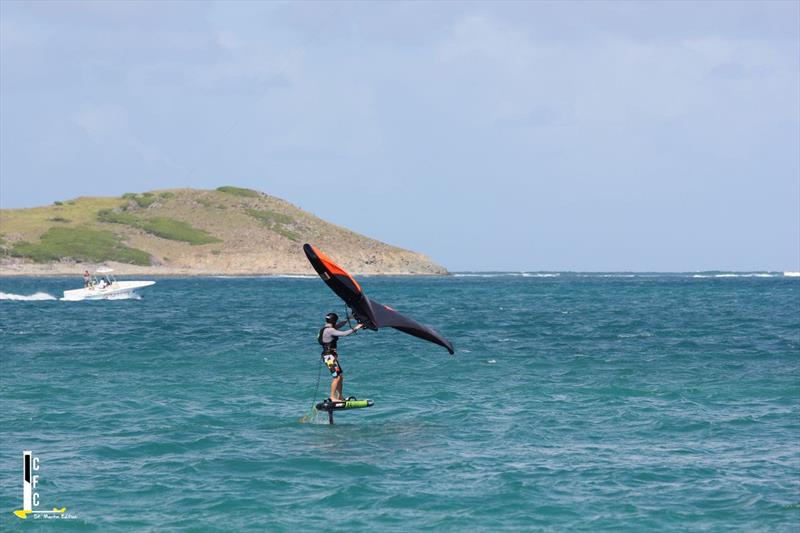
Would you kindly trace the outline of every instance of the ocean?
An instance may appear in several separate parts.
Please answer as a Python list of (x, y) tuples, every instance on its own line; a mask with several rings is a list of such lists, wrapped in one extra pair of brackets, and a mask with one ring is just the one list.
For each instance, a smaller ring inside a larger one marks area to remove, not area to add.
[[(800, 278), (779, 273), (625, 274), (533, 273), (464, 273), (447, 277), (358, 277), (366, 294), (440, 330), (457, 348), (453, 357), (442, 348), (392, 330), (362, 331), (339, 342), (346, 395), (374, 399), (374, 407), (338, 413), (332, 427), (322, 414), (305, 420), (313, 403), (327, 395), (330, 379), (320, 364), (316, 334), (327, 311), (344, 312), (342, 304), (318, 278), (160, 278), (137, 299), (71, 303), (56, 299), (63, 290), (80, 287), (82, 279), (0, 278), (1, 409), (0, 530), (29, 531), (30, 522), (58, 531), (525, 531), (797, 531), (800, 526)], [(23, 508), (22, 460), (25, 449), (35, 455), (39, 509), (67, 508), (64, 514), (15, 516), (12, 511)]]

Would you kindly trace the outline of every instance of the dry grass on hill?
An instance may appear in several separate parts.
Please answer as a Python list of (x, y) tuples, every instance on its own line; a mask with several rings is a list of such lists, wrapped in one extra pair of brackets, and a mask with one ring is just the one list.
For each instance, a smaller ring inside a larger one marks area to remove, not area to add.
[[(244, 274), (313, 273), (301, 250), (302, 243), (310, 242), (329, 252), (339, 261), (354, 272), (380, 274), (443, 274), (447, 271), (423, 255), (392, 246), (329, 223), (283, 200), (247, 189), (224, 187), (216, 190), (174, 189), (137, 194), (129, 193), (118, 198), (83, 197), (44, 207), (0, 210), (0, 246), (4, 255), (0, 259), (0, 273), (5, 274), (22, 272), (74, 273), (76, 261), (97, 263), (118, 260), (118, 269), (138, 272), (200, 274)], [(141, 267), (126, 266), (141, 261), (124, 258), (141, 258), (140, 251), (148, 256), (150, 265)], [(95, 235), (94, 239), (81, 238), (82, 234)], [(70, 243), (82, 242), (80, 249)]]

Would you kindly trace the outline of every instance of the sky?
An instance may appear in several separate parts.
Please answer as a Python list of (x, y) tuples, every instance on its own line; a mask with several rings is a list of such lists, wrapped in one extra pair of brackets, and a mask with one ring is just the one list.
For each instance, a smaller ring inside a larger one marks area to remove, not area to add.
[(0, 6), (0, 208), (31, 207), (85, 195), (102, 196), (178, 187), (214, 188), (225, 184), (253, 188), (284, 199), (327, 220), (392, 244), (424, 253), (451, 270), (697, 271), (702, 270), (800, 270), (800, 2), (182, 2), (0, 1)]

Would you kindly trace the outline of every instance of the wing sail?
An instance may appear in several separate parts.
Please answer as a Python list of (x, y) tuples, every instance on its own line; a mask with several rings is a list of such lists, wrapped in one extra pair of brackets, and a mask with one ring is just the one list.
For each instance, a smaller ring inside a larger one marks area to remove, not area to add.
[(359, 303), (363, 294), (360, 286), (356, 280), (321, 251), (309, 244), (304, 244), (303, 249), (308, 259), (313, 267), (327, 285), (347, 304), (352, 307)]
[(401, 314), (390, 307), (370, 299), (365, 296), (364, 298), (368, 304), (367, 307), (370, 313), (371, 322), (375, 325), (376, 329), (382, 327), (391, 327), (408, 334), (434, 343), (446, 348), (451, 355), (454, 354), (453, 344), (433, 329), (419, 323)]
[(364, 294), (359, 284), (353, 277), (317, 248), (309, 244), (304, 244), (303, 249), (313, 267), (323, 280), (351, 309), (355, 318), (366, 327), (373, 330), (377, 330), (382, 327), (391, 327), (405, 333), (439, 345), (447, 349), (450, 354), (454, 353), (453, 344), (433, 329), (419, 323), (401, 314), (390, 307), (370, 299)]

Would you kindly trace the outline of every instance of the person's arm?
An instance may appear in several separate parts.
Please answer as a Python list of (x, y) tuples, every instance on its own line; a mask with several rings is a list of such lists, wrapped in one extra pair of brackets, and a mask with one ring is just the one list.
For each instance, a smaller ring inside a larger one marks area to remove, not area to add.
[(347, 336), (362, 328), (364, 326), (359, 323), (354, 328), (342, 331), (334, 329), (330, 330), (330, 334), (335, 337), (342, 337)]

